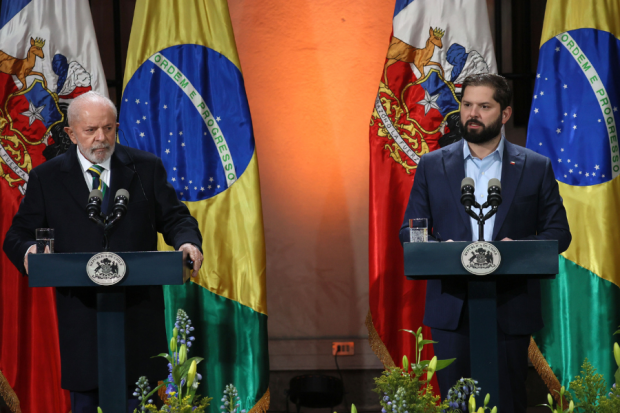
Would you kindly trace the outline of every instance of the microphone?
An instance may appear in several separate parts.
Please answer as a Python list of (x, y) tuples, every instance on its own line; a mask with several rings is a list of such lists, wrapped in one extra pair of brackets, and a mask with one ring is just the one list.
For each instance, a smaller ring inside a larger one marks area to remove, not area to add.
[(475, 205), (475, 197), (474, 193), (475, 187), (474, 181), (471, 177), (467, 177), (462, 180), (461, 187), (461, 202), (465, 207), (466, 209), (470, 209), (472, 205)]
[(113, 213), (116, 218), (120, 218), (125, 215), (127, 211), (128, 203), (130, 197), (128, 191), (124, 189), (119, 189), (116, 193), (114, 203)]
[(494, 178), (489, 180), (488, 185), (488, 197), (487, 201), (489, 205), (493, 208), (497, 208), (502, 202), (501, 189), (501, 183), (498, 179)]
[(88, 199), (88, 203), (86, 207), (86, 210), (88, 214), (89, 220), (100, 216), (101, 210), (101, 206), (103, 198), (103, 195), (101, 191), (97, 189), (93, 189), (90, 193)]

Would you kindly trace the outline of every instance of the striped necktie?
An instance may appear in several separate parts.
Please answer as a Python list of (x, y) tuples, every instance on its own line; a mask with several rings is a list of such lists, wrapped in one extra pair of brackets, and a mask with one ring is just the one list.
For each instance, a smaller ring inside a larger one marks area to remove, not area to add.
[(102, 193), (105, 198), (107, 188), (108, 188), (105, 182), (101, 179), (101, 175), (105, 169), (105, 168), (99, 165), (94, 164), (86, 171), (91, 175), (93, 179), (92, 184), (92, 189), (99, 189)]

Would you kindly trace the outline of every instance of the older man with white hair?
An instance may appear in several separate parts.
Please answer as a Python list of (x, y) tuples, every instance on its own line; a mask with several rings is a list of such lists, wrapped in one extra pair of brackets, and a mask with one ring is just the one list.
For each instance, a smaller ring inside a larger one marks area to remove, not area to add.
[[(197, 222), (190, 214), (186, 206), (179, 201), (173, 188), (168, 182), (166, 172), (160, 159), (153, 154), (116, 144), (117, 114), (115, 106), (109, 99), (94, 92), (88, 92), (73, 100), (68, 109), (68, 126), (65, 130), (73, 143), (67, 152), (35, 168), (30, 172), (27, 191), (5, 239), (4, 250), (13, 263), (26, 276), (28, 272), (28, 256), (35, 252), (35, 228), (55, 228), (55, 253), (102, 251), (103, 230), (88, 218), (85, 209), (89, 193), (94, 188), (100, 188), (104, 194), (103, 209), (113, 206), (112, 194), (122, 188), (128, 190), (131, 195), (126, 216), (115, 227), (109, 239), (109, 251), (157, 251), (157, 232), (162, 233), (166, 242), (192, 258), (195, 264), (192, 276), (196, 276), (203, 259), (200, 248), (202, 241)], [(61, 356), (62, 387), (71, 391), (72, 412), (95, 412), (98, 401), (96, 291), (92, 288), (56, 288), (56, 298)], [(167, 344), (164, 321), (164, 300), (161, 286), (126, 287), (126, 352), (128, 383), (134, 383), (142, 374), (154, 379), (165, 377), (167, 373), (165, 362), (160, 364), (150, 356), (167, 351)]]

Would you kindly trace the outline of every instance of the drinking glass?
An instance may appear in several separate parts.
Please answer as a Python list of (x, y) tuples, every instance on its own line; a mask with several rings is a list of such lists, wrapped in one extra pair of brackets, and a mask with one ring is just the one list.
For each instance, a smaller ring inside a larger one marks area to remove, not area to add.
[(409, 220), (410, 236), (410, 242), (428, 242), (428, 226), (426, 218), (415, 218)]
[(54, 229), (50, 228), (37, 228), (36, 231), (36, 253), (44, 253), (47, 246), (49, 249), (49, 253), (54, 253)]

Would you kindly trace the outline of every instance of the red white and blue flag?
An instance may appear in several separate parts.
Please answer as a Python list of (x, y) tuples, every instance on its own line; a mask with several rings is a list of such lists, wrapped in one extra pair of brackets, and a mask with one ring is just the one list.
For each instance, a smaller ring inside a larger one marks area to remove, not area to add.
[[(404, 276), (403, 253), (398, 237), (420, 156), (460, 139), (458, 128), (461, 84), (466, 76), (476, 73), (496, 73), (496, 65), (485, 0), (396, 0), (392, 33), (370, 124), (370, 183), (369, 294), (370, 310), (367, 321), (372, 347), (385, 365), (399, 364), (403, 355), (413, 356), (415, 347), (412, 335), (399, 331), (405, 329), (417, 330), (421, 326), (424, 313), (426, 281), (407, 281)], [(424, 327), (424, 336), (430, 339), (430, 329)], [(429, 360), (432, 356), (430, 348), (424, 358)]]
[[(107, 96), (107, 88), (95, 35), (88, 0), (76, 0), (68, 2), (48, 0), (14, 0), (2, 2), (0, 12), (0, 210), (0, 245), (2, 243), (27, 187), (28, 175), (31, 169), (66, 150), (71, 142), (65, 132), (67, 107), (72, 99), (90, 90), (95, 90)], [(71, 409), (68, 393), (60, 389), (60, 360), (54, 290), (50, 288), (29, 289), (27, 277), (22, 277), (4, 253), (0, 252), (0, 380), (6, 380), (17, 396), (23, 412), (66, 412)]]

